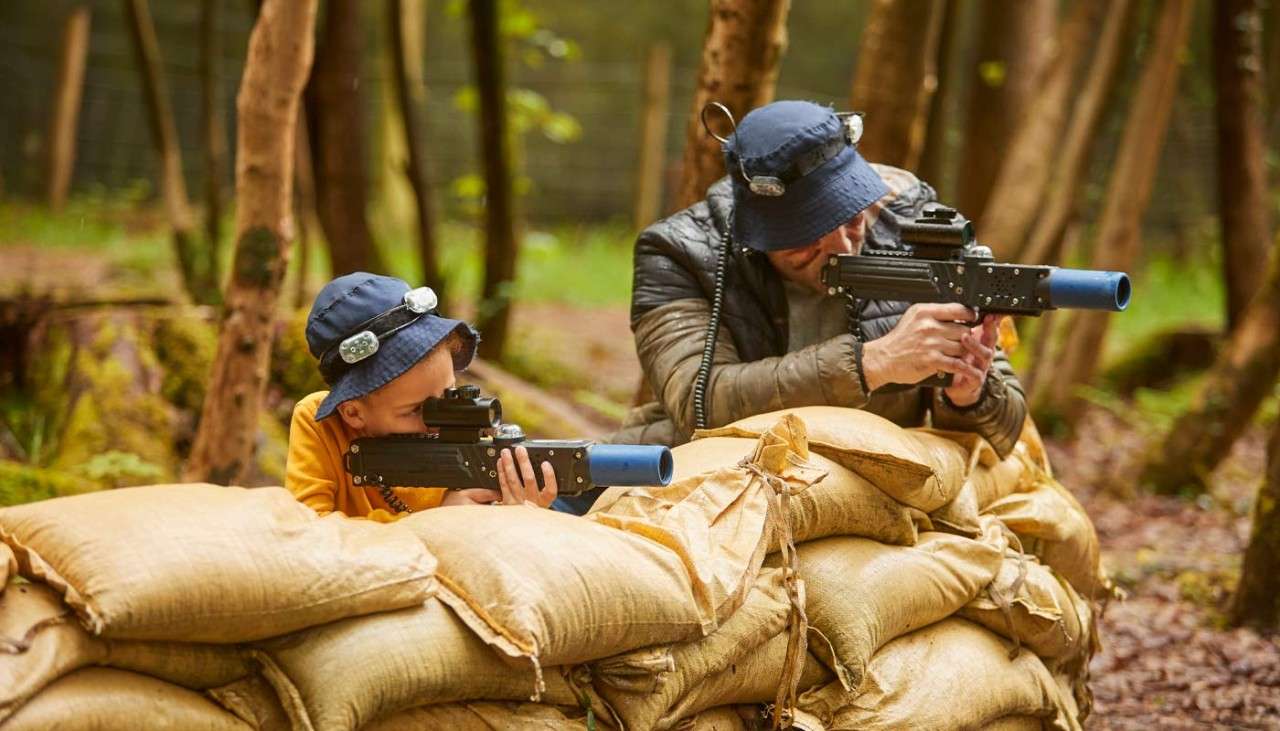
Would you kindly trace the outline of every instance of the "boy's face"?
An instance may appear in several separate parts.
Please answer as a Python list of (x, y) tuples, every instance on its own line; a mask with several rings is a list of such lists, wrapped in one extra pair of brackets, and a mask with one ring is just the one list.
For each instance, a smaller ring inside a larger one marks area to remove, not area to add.
[(447, 346), (436, 349), (400, 376), (368, 395), (338, 405), (339, 415), (348, 426), (362, 436), (377, 437), (391, 434), (424, 433), (428, 431), (421, 418), (420, 406), (428, 397), (440, 397), (446, 389), (455, 385), (452, 354)]

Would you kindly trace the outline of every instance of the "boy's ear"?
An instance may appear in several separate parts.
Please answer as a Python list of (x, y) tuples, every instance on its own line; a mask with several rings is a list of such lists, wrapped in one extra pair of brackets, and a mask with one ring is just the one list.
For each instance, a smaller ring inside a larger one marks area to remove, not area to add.
[(366, 425), (363, 406), (358, 399), (355, 399), (338, 404), (337, 411), (340, 417), (349, 428), (356, 431), (360, 431), (364, 429)]

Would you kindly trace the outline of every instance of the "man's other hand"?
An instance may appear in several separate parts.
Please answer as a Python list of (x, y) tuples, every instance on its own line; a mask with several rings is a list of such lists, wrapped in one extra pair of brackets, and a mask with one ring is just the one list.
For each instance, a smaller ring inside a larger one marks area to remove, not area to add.
[[(971, 334), (971, 328), (963, 323), (975, 320), (975, 313), (964, 305), (952, 304), (914, 304), (906, 311), (893, 329), (881, 338), (866, 343), (863, 347), (863, 376), (871, 392), (886, 384), (915, 384), (941, 372), (954, 374), (956, 384), (965, 384), (964, 390), (955, 392), (963, 398), (976, 383), (976, 393), (980, 394), (990, 360), (988, 356), (983, 367), (969, 356), (983, 351), (975, 345), (983, 342)], [(951, 391), (957, 387), (953, 384), (946, 393), (958, 407), (965, 405), (951, 397)], [(992, 346), (983, 346), (990, 350), (994, 354)], [(966, 345), (967, 339), (974, 342)]]
[(972, 405), (980, 399), (985, 379), (995, 355), (999, 334), (999, 326), (1003, 316), (985, 315), (980, 325), (974, 327), (961, 339), (966, 351), (963, 359), (983, 375), (979, 378), (975, 378), (968, 372), (956, 375), (951, 386), (944, 391), (948, 399), (956, 406), (965, 407)]

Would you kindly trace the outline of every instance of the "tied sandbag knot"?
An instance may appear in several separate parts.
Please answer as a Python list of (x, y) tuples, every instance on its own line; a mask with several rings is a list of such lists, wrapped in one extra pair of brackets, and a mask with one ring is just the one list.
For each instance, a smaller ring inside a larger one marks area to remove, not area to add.
[(788, 625), (788, 648), (781, 674), (781, 682), (775, 699), (772, 726), (773, 730), (790, 727), (796, 711), (799, 684), (808, 650), (807, 645), (808, 620), (805, 608), (806, 603), (804, 582), (799, 575), (799, 564), (791, 522), (790, 499), (792, 495), (806, 489), (808, 484), (796, 489), (780, 476), (769, 471), (747, 457), (738, 464), (771, 488), (769, 495), (771, 528), (780, 534), (779, 547), (782, 558), (783, 582), (791, 607)]
[(1016, 659), (1020, 652), (1022, 645), (1021, 637), (1017, 630), (1013, 615), (1012, 603), (1022, 588), (1028, 573), (1026, 558), (1020, 538), (1003, 523), (999, 523), (1001, 530), (1016, 558), (1018, 574), (1010, 586), (1007, 595), (997, 587), (997, 580), (993, 578), (992, 582), (986, 587), (986, 592), (999, 609), (1005, 621), (1009, 637), (1013, 643), (1008, 655), (1010, 660)]

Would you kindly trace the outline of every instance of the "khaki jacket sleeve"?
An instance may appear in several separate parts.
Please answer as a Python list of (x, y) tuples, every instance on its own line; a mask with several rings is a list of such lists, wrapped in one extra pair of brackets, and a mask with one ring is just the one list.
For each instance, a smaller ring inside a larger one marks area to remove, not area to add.
[[(859, 408), (868, 401), (857, 368), (861, 344), (848, 334), (782, 356), (741, 363), (727, 328), (721, 327), (707, 389), (708, 427), (720, 426), (748, 416), (784, 408), (814, 405), (836, 405)], [(659, 401), (674, 422), (678, 443), (686, 440), (695, 428), (693, 390), (702, 356), (710, 311), (709, 303), (700, 299), (682, 299), (654, 308), (637, 319), (633, 325), (640, 364)]]

